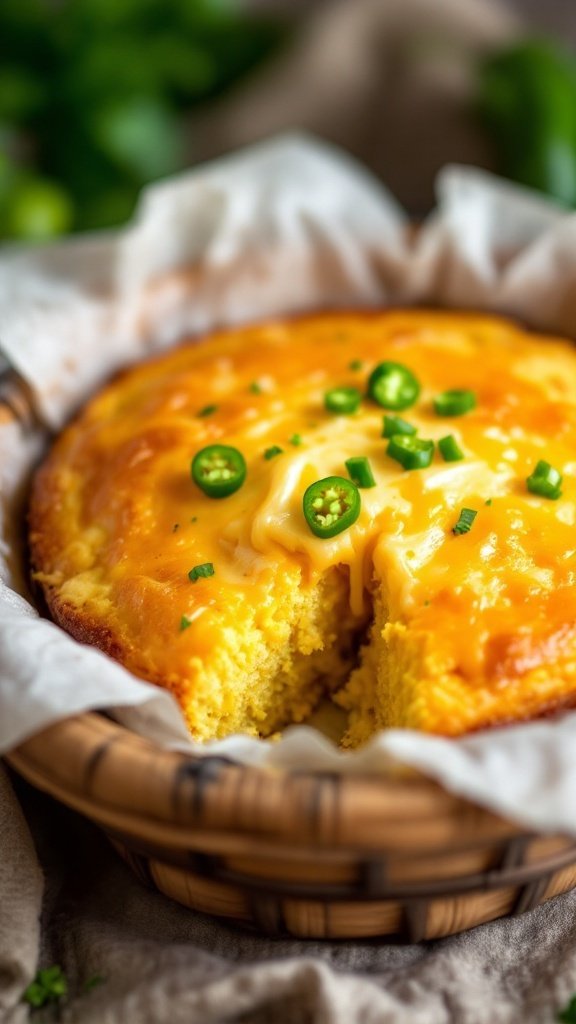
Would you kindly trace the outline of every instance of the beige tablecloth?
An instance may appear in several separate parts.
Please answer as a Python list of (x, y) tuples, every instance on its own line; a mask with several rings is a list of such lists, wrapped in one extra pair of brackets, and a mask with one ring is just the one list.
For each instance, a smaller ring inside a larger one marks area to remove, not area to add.
[[(516, 919), (490, 924), (453, 938), (412, 946), (371, 941), (348, 943), (267, 939), (192, 912), (142, 887), (95, 827), (4, 772), (0, 765), (0, 1020), (6, 1024), (21, 1024), (28, 1019), (26, 1008), (17, 1001), (36, 968), (39, 917), (42, 913), (41, 964), (60, 964), (69, 979), (70, 995), (58, 1019), (54, 1014), (33, 1019), (78, 1024), (331, 1024), (551, 1024), (576, 987), (576, 893), (568, 894)], [(30, 825), (46, 881), (43, 897), (41, 872), (22, 810)], [(82, 987), (96, 974), (103, 981), (86, 995)]]

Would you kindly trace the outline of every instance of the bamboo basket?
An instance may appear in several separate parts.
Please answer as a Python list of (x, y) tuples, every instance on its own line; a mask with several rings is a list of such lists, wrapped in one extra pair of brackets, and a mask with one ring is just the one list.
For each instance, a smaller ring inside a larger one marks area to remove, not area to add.
[[(90, 712), (62, 721), (25, 741), (6, 758), (25, 779), (99, 825), (140, 879), (188, 907), (270, 933), (322, 939), (395, 936), (409, 942), (449, 935), (506, 915), (519, 914), (576, 885), (576, 841), (560, 836), (539, 836), (443, 790), (437, 783), (412, 773), (393, 777), (342, 777), (332, 773), (290, 772), (243, 766), (215, 755), (202, 758), (163, 749), (126, 729), (102, 713)], [(25, 426), (33, 419), (26, 393), (17, 380), (6, 375), (0, 382), (0, 423), (16, 419)]]

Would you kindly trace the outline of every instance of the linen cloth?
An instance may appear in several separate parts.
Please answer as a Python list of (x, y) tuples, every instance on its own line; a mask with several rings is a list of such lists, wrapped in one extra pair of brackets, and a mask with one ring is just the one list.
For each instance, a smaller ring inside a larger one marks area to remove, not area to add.
[[(97, 828), (15, 778), (0, 769), (0, 1020), (5, 1024), (25, 1024), (26, 1008), (17, 1002), (25, 982), (34, 974), (42, 889), (39, 869), (23, 813), (29, 822), (46, 880), (43, 908), (42, 963), (61, 965), (69, 981), (70, 995), (60, 1015), (39, 1013), (32, 1020), (70, 1024), (474, 1024), (551, 1024), (576, 987), (576, 890), (515, 919), (499, 921), (447, 939), (411, 946), (370, 940), (350, 943), (269, 939), (187, 909), (143, 888)], [(86, 994), (82, 987), (96, 974), (102, 982)]]

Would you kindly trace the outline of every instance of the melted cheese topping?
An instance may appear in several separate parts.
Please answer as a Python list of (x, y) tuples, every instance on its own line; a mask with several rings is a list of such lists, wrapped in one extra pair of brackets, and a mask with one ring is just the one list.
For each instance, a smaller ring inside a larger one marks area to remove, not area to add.
[[(564, 655), (576, 620), (576, 354), (567, 342), (528, 335), (506, 321), (472, 315), (411, 312), (330, 314), (240, 328), (189, 344), (125, 374), (91, 402), (76, 422), (62, 435), (35, 483), (32, 539), (39, 576), (67, 607), (88, 610), (93, 620), (106, 620), (133, 647), (143, 644), (175, 674), (188, 671), (191, 657), (206, 658), (226, 628), (234, 628), (243, 602), (266, 607), (272, 577), (297, 570), (311, 584), (333, 566), (349, 567), (351, 612), (360, 616), (374, 579), (386, 581), (388, 618), (434, 636), (437, 664), (474, 681), (495, 681)], [(324, 411), (324, 393), (337, 384), (364, 389), (373, 366), (388, 359), (406, 364), (418, 378), (423, 390), (415, 406), (400, 413), (428, 440), (453, 434), (466, 457), (460, 462), (445, 463), (437, 450), (430, 468), (407, 472), (387, 455), (381, 429), (384, 410), (365, 397), (357, 414), (340, 416)], [(303, 516), (302, 497), (309, 483), (332, 474), (347, 476), (344, 460), (352, 456), (368, 456), (378, 486), (361, 490), (362, 510), (353, 527), (327, 541), (313, 536)], [(206, 497), (190, 479), (190, 462), (200, 448), (218, 442), (240, 448), (248, 464), (246, 483), (225, 500)], [(529, 494), (524, 481), (542, 457), (564, 473), (563, 497), (554, 502)], [(477, 396), (477, 408), (461, 417), (438, 417), (433, 410), (433, 395), (448, 388), (470, 388)], [(470, 533), (456, 537), (451, 531), (463, 506), (479, 512)], [(214, 563), (215, 575), (191, 585), (187, 570), (205, 561)], [(275, 444), (283, 453), (267, 461), (263, 452)], [(208, 404), (218, 406), (210, 416), (197, 415)], [(180, 632), (181, 616), (194, 626)], [(349, 368), (360, 359), (362, 370)]]

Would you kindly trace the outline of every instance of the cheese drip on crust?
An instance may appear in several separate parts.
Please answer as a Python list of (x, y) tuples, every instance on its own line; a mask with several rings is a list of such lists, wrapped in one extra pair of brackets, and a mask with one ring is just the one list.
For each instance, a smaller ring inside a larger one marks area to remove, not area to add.
[[(531, 335), (502, 319), (457, 313), (401, 311), (324, 314), (227, 330), (127, 371), (93, 399), (59, 438), (35, 478), (30, 513), (30, 538), (34, 573), (56, 621), (78, 639), (99, 646), (139, 676), (170, 689), (180, 702), (192, 734), (201, 741), (240, 732), (264, 736), (308, 716), (322, 695), (330, 692), (349, 714), (344, 744), (357, 747), (383, 726), (410, 727), (447, 735), (529, 718), (576, 703), (576, 354), (569, 342)], [(348, 477), (346, 459), (367, 457), (376, 486), (360, 489), (361, 507), (356, 522), (332, 538), (313, 534), (303, 512), (303, 495), (310, 484), (329, 476)], [(235, 447), (246, 460), (246, 478), (236, 491), (223, 498), (210, 497), (191, 479), (190, 464), (200, 450), (215, 444)], [(403, 365), (418, 379), (421, 393), (401, 412), (382, 408), (366, 394), (370, 373), (385, 360)], [(384, 414), (402, 417), (436, 448), (429, 467), (407, 470), (387, 453), (388, 440), (382, 437)], [(525, 482), (541, 459), (563, 473), (562, 495), (554, 500), (529, 491)], [(439, 415), (433, 399), (450, 388), (474, 392), (475, 406), (459, 415)], [(325, 408), (326, 392), (338, 386), (359, 389), (363, 398), (356, 412), (341, 415)], [(451, 434), (463, 458), (445, 462), (436, 443)], [(463, 508), (477, 512), (470, 530), (459, 535), (452, 531)], [(210, 566), (210, 575), (189, 576), (196, 566)]]

